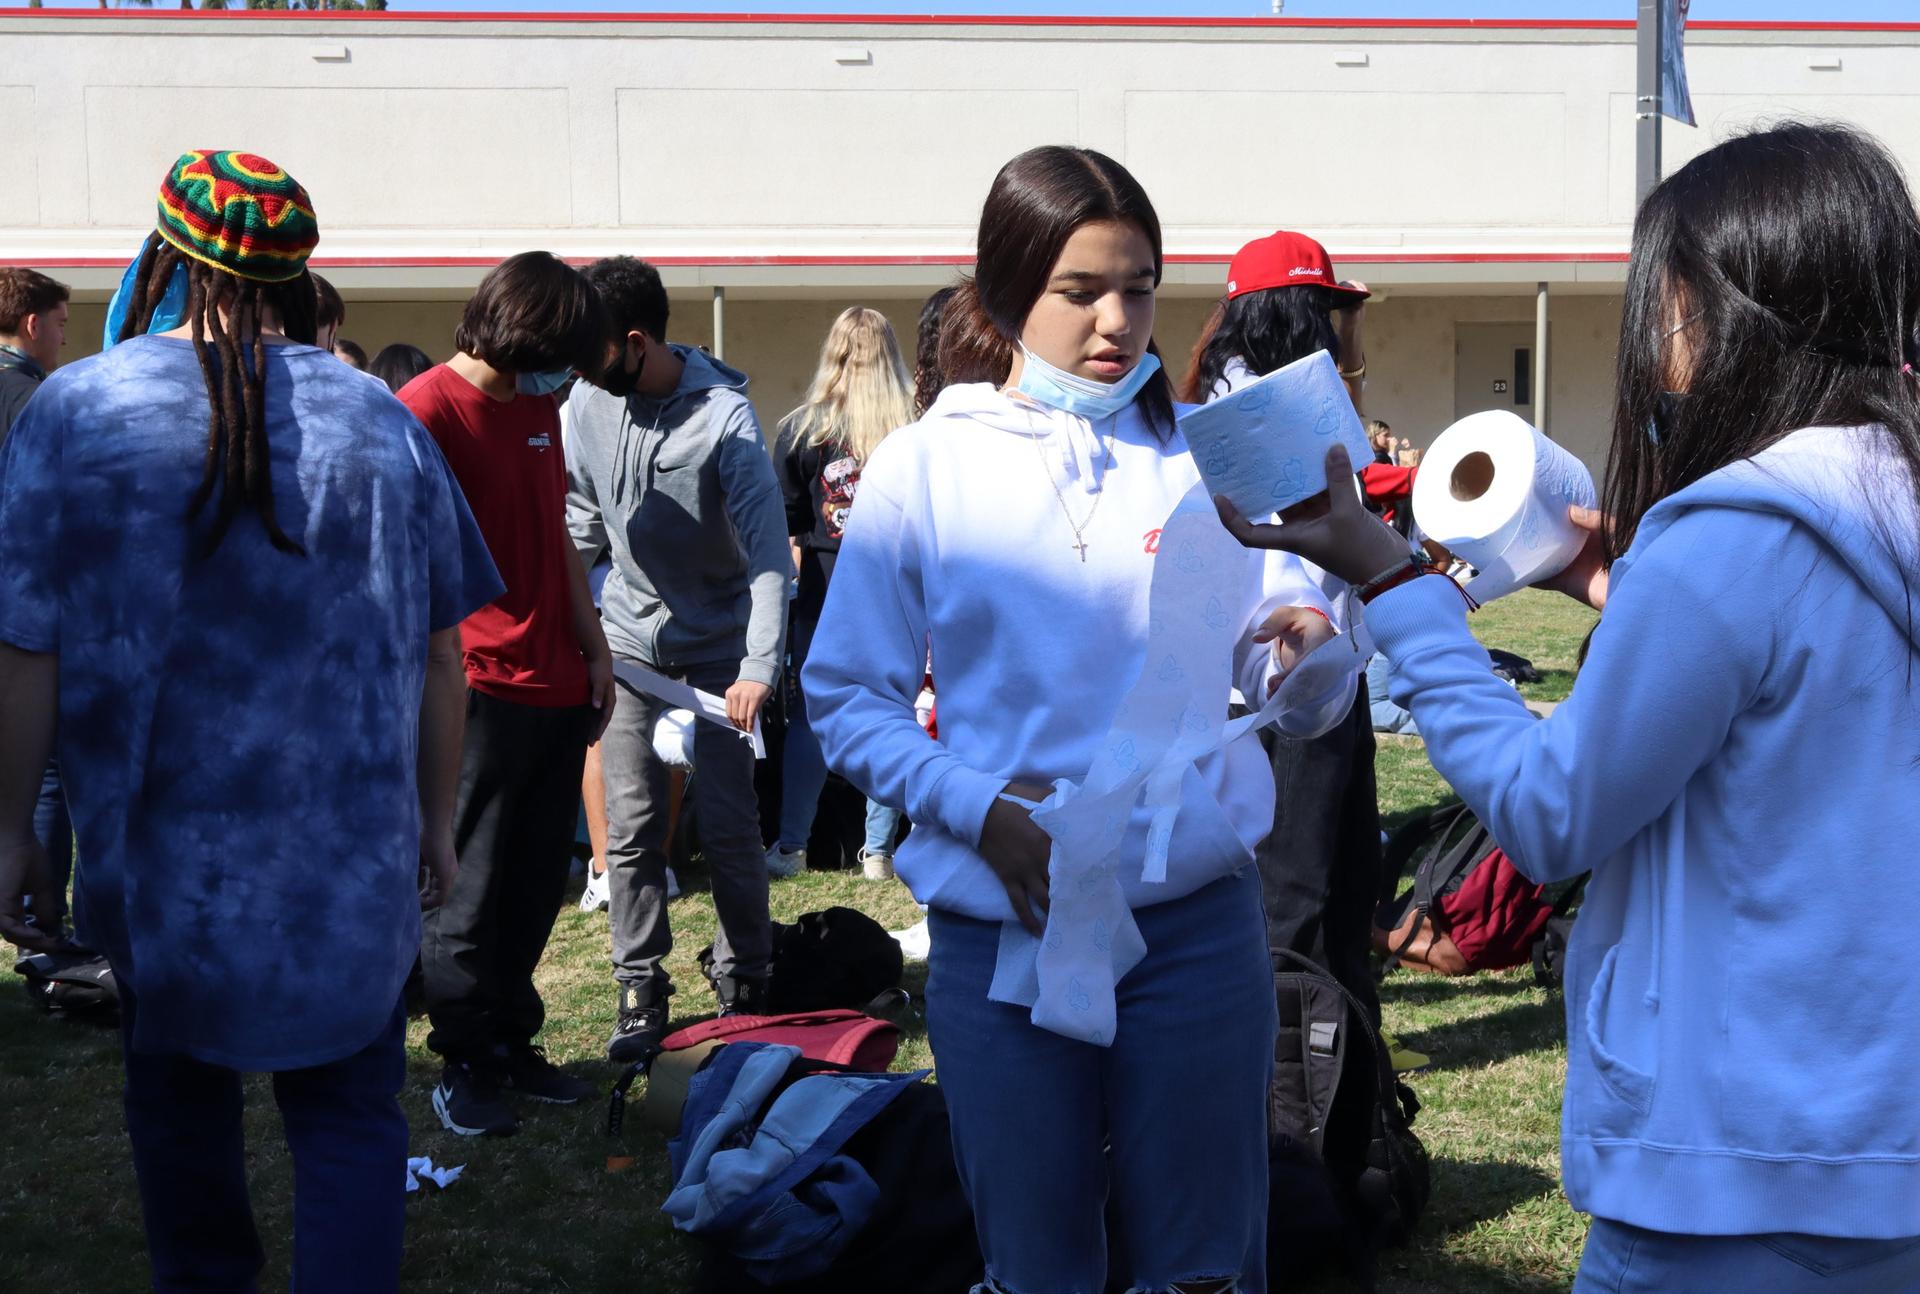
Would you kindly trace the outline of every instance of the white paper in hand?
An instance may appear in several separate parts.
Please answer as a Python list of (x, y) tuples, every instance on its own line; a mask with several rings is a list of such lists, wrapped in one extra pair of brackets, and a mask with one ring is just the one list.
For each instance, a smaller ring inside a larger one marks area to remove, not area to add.
[(1260, 520), (1327, 489), (1324, 458), (1334, 443), (1344, 444), (1356, 472), (1373, 458), (1364, 428), (1329, 353), (1321, 350), (1182, 416), (1178, 422), (1209, 493), (1226, 496), (1246, 519)]

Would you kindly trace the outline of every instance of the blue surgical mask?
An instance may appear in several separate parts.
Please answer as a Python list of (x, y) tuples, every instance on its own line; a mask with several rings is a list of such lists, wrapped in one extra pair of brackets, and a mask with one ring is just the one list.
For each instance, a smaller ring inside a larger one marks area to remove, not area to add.
[(1015, 389), (1040, 404), (1091, 419), (1103, 418), (1118, 413), (1132, 403), (1142, 388), (1161, 368), (1159, 360), (1152, 353), (1144, 354), (1134, 368), (1116, 382), (1106, 383), (1068, 373), (1042, 359), (1022, 344), (1024, 363), (1021, 377)]
[(521, 372), (516, 374), (516, 390), (522, 394), (536, 396), (552, 395), (565, 385), (574, 370), (568, 366), (539, 372)]

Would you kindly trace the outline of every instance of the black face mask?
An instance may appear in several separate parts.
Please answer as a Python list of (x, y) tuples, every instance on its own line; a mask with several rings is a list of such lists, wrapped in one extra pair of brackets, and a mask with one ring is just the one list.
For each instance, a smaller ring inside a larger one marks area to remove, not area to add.
[(1657, 397), (1651, 421), (1647, 431), (1648, 438), (1657, 449), (1669, 436), (1679, 417), (1687, 397), (1685, 393), (1662, 391)]
[(620, 354), (601, 376), (598, 384), (600, 388), (617, 397), (626, 398), (634, 393), (645, 368), (646, 352), (643, 348), (639, 353), (639, 362), (630, 373), (625, 367), (626, 349), (623, 344)]

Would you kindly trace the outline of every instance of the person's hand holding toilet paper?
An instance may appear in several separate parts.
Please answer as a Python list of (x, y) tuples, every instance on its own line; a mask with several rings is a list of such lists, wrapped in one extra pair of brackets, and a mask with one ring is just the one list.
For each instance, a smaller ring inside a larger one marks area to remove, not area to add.
[[(1356, 492), (1343, 489), (1318, 494), (1280, 513), (1282, 524), (1255, 524), (1244, 519), (1230, 502), (1220, 495), (1214, 501), (1224, 526), (1243, 547), (1292, 551), (1358, 588), (1406, 562), (1411, 553), (1406, 540), (1377, 516), (1367, 511)], [(1586, 543), (1571, 564), (1557, 574), (1539, 582), (1537, 587), (1559, 591), (1598, 610), (1605, 606), (1608, 578), (1602, 563), (1602, 536), (1606, 518), (1597, 510), (1575, 506), (1568, 513), (1572, 525), (1587, 534)], [(1350, 459), (1344, 446), (1336, 445), (1326, 455), (1326, 478), (1339, 481), (1351, 475)]]
[(1569, 566), (1558, 574), (1541, 581), (1535, 587), (1560, 592), (1598, 611), (1603, 610), (1610, 580), (1603, 559), (1603, 537), (1607, 524), (1604, 514), (1596, 509), (1571, 506), (1568, 515), (1574, 526), (1588, 534), (1587, 542)]
[(1406, 562), (1411, 552), (1407, 540), (1364, 506), (1358, 492), (1344, 486), (1354, 476), (1346, 446), (1335, 443), (1324, 460), (1327, 480), (1344, 483), (1342, 488), (1319, 493), (1280, 512), (1282, 524), (1255, 524), (1246, 520), (1225, 496), (1215, 495), (1214, 502), (1223, 524), (1244, 547), (1290, 551), (1357, 587)]

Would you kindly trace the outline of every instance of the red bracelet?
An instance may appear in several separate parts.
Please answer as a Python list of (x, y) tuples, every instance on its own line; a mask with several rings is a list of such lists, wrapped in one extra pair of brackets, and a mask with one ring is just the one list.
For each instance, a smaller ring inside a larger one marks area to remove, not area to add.
[(1301, 605), (1298, 609), (1319, 615), (1331, 625), (1332, 623), (1330, 615), (1316, 607), (1305, 605)]
[(1461, 595), (1470, 611), (1479, 609), (1479, 603), (1447, 574), (1446, 569), (1432, 560), (1410, 555), (1405, 563), (1389, 570), (1355, 590), (1355, 596), (1364, 606), (1386, 592), (1426, 575), (1437, 575), (1447, 578)]

